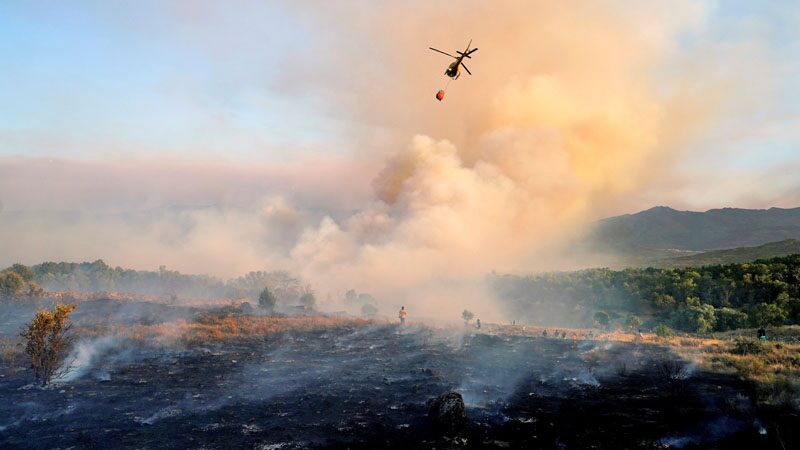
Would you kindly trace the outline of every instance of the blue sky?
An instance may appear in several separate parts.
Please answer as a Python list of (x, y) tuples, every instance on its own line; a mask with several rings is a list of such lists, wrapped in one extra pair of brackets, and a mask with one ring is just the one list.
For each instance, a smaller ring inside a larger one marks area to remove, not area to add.
[[(163, 264), (180, 270), (230, 275), (297, 262), (296, 268), (345, 279), (337, 268), (351, 268), (358, 279), (371, 278), (376, 261), (431, 273), (484, 274), (490, 269), (526, 267), (543, 243), (554, 242), (599, 218), (661, 205), (697, 210), (726, 207), (800, 207), (800, 5), (795, 1), (590, 0), (532, 2), (526, 0), (435, 2), (425, 0), (259, 1), (30, 1), (0, 0), (0, 225), (0, 267), (17, 261), (90, 260), (116, 255), (112, 263), (147, 269)], [(447, 84), (442, 73), (448, 60), (426, 48), (461, 49), (470, 37), (480, 49), (468, 66), (474, 74), (450, 83), (445, 101), (435, 102), (434, 93)], [(425, 271), (416, 256), (419, 249), (438, 251)], [(479, 246), (466, 255), (463, 244)]]
[[(50, 155), (86, 158), (100, 154), (131, 151), (150, 152), (233, 152), (230, 156), (251, 157), (274, 144), (318, 139), (332, 132), (331, 126), (313, 113), (314, 103), (301, 95), (283, 95), (272, 83), (286, 52), (305, 52), (306, 29), (277, 6), (258, 7), (257, 14), (220, 16), (224, 9), (214, 8), (197, 12), (197, 17), (182, 17), (182, 12), (164, 2), (115, 2), (82, 2), (4, 2), (0, 4), (0, 51), (5, 59), (0, 74), (0, 133), (16, 137), (0, 145), (0, 154)], [(231, 32), (226, 41), (216, 33), (202, 34), (218, 25), (223, 33)]]
[[(313, 57), (312, 48), (327, 37), (303, 17), (303, 8), (290, 9), (281, 3), (245, 2), (227, 8), (217, 3), (148, 1), (126, 2), (83, 2), (5, 1), (0, 4), (0, 54), (4, 55), (0, 78), (0, 155), (43, 156), (86, 160), (138, 156), (214, 157), (238, 161), (282, 162), (317, 152), (345, 155), (356, 143), (346, 141), (347, 132), (361, 125), (330, 113), (330, 105), (297, 85), (284, 89), (281, 82), (304, 69), (296, 61)], [(760, 79), (759, 98), (723, 117), (693, 145), (699, 159), (720, 169), (759, 170), (796, 162), (800, 131), (800, 13), (792, 1), (757, 2), (744, 0), (711, 2), (705, 32), (681, 37), (686, 48), (751, 40), (762, 46), (755, 61), (730, 55), (732, 73), (744, 67), (768, 63), (768, 78)], [(288, 65), (296, 72), (283, 72)]]

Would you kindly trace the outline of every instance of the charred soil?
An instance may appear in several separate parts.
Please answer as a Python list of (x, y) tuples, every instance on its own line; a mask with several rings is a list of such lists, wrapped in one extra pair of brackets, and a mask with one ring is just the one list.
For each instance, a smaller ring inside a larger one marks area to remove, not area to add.
[[(4, 360), (0, 369), (0, 447), (5, 448), (439, 448), (599, 448), (798, 448), (798, 417), (789, 407), (762, 408), (754, 405), (752, 387), (735, 377), (708, 373), (675, 356), (668, 348), (652, 344), (550, 339), (504, 334), (476, 334), (461, 328), (446, 329), (367, 323), (351, 323), (331, 328), (307, 329), (213, 341), (163, 345), (105, 336), (85, 337), (71, 376), (45, 389), (33, 386), (29, 371), (21, 360)], [(466, 408), (466, 422), (443, 428), (429, 417), (431, 399), (451, 391), (461, 394)]]

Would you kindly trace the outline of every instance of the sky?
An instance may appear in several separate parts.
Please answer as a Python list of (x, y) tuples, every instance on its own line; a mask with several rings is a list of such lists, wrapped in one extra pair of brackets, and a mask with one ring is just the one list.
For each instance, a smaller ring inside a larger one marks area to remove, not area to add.
[[(800, 5), (791, 1), (645, 1), (594, 0), (577, 2), (398, 2), (16, 1), (0, 1), (0, 232), (0, 266), (19, 261), (105, 259), (115, 264), (151, 269), (163, 263), (180, 270), (230, 276), (249, 270), (289, 267), (324, 284), (370, 278), (395, 287), (430, 284), (426, 271), (451, 279), (471, 277), (494, 268), (531, 268), (596, 219), (665, 204), (679, 209), (800, 207)], [(480, 49), (468, 63), (472, 73), (448, 84), (443, 74), (448, 58), (428, 50), (428, 45), (452, 52), (470, 41)], [(398, 263), (416, 267), (405, 278), (386, 275)], [(445, 101), (437, 103), (433, 94), (447, 86)]]
[[(328, 34), (338, 32), (313, 23), (321, 5), (312, 2), (299, 7), (289, 3), (238, 1), (226, 6), (213, 2), (168, 1), (118, 2), (87, 2), (7, 1), (0, 3), (0, 51), (5, 57), (0, 79), (0, 157), (51, 158), (85, 162), (131, 160), (155, 164), (164, 159), (179, 165), (204, 161), (238, 164), (290, 164), (312, 159), (338, 160), (356, 153), (353, 131), (370, 125), (335, 114), (337, 106), (318, 94), (331, 79), (315, 76), (314, 71), (331, 72), (333, 79), (398, 69), (383, 65), (390, 61), (370, 48), (372, 39), (391, 41), (391, 32), (339, 39)], [(798, 192), (784, 180), (775, 187), (751, 186), (756, 192), (724, 184), (725, 179), (744, 177), (760, 185), (763, 176), (797, 164), (796, 150), (800, 137), (800, 8), (790, 1), (757, 2), (739, 1), (696, 3), (704, 11), (700, 30), (688, 30), (676, 38), (683, 49), (709, 52), (709, 71), (719, 71), (719, 79), (759, 64), (762, 77), (739, 86), (743, 106), (722, 116), (692, 144), (693, 155), (681, 169), (694, 178), (702, 175), (696, 166), (714, 167), (713, 182), (686, 181), (692, 192), (681, 192), (678, 198), (652, 193), (646, 201), (699, 209), (740, 204), (747, 207), (792, 206)], [(447, 46), (466, 40), (471, 31), (448, 21), (448, 5), (441, 5), (442, 21), (452, 39), (430, 45)], [(406, 64), (437, 68), (447, 62), (420, 48)], [(23, 199), (19, 202), (7, 193), (2, 201), (13, 210), (49, 208)], [(328, 48), (325, 42), (347, 45), (347, 53), (340, 48)], [(328, 6), (333, 14), (353, 8)], [(431, 72), (431, 89), (440, 80)], [(663, 70), (682, 70), (679, 63)], [(382, 98), (369, 98), (365, 102), (380, 103)], [(381, 95), (392, 95), (390, 85)], [(428, 90), (414, 95), (430, 97)], [(313, 64), (318, 57), (326, 64)], [(491, 50), (491, 42), (480, 44)]]

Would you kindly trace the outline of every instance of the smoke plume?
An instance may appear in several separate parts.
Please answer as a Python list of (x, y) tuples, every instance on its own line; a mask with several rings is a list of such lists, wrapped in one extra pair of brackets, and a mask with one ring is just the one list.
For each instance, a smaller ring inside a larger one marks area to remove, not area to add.
[[(300, 92), (318, 97), (328, 107), (327, 114), (342, 121), (354, 150), (352, 163), (320, 184), (314, 162), (307, 160), (281, 182), (264, 187), (263, 198), (253, 199), (253, 170), (243, 183), (228, 175), (222, 183), (192, 179), (197, 170), (188, 165), (178, 176), (190, 198), (200, 201), (191, 186), (203, 186), (214, 191), (206, 196), (224, 204), (230, 198), (218, 192), (237, 192), (238, 207), (150, 214), (139, 223), (120, 216), (86, 215), (56, 225), (46, 220), (4, 217), (26, 244), (46, 236), (45, 259), (73, 259), (102, 257), (114, 264), (155, 267), (159, 264), (199, 272), (218, 270), (225, 276), (264, 268), (293, 270), (334, 300), (350, 287), (382, 299), (385, 311), (406, 303), (419, 315), (455, 317), (466, 306), (485, 317), (491, 313), (478, 281), (489, 272), (557, 268), (577, 264), (557, 258), (564, 245), (592, 220), (624, 206), (632, 194), (659, 180), (697, 134), (708, 124), (732, 87), (689, 64), (694, 54), (680, 45), (681, 39), (702, 34), (708, 12), (704, 3), (666, 1), (641, 4), (609, 0), (573, 2), (462, 2), (457, 6), (431, 2), (318, 4), (299, 3), (287, 7), (314, 32), (312, 55), (287, 56), (281, 76), (268, 83), (291, 96)], [(450, 59), (426, 49), (430, 45), (449, 52), (464, 48), (470, 37), (479, 49), (467, 63), (472, 72), (447, 85), (443, 72)], [(374, 194), (366, 200), (354, 193), (370, 183)], [(444, 102), (435, 102), (434, 93), (449, 85)], [(376, 168), (373, 177), (353, 178), (367, 167)], [(25, 253), (6, 236), (3, 245)], [(325, 191), (311, 195), (308, 185)], [(680, 62), (680, 71), (667, 69)]]

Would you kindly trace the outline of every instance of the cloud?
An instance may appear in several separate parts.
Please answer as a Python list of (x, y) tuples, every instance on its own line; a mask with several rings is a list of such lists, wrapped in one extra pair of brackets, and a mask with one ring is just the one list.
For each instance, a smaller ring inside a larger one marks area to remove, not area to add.
[[(491, 270), (532, 270), (580, 264), (559, 259), (560, 249), (592, 220), (645, 197), (649, 187), (676, 181), (670, 170), (725, 110), (749, 103), (728, 102), (740, 84), (763, 76), (757, 69), (726, 78), (739, 49), (759, 49), (748, 43), (718, 46), (705, 42), (710, 9), (706, 2), (662, 1), (643, 3), (599, 0), (575, 2), (463, 2), (457, 6), (427, 2), (349, 2), (332, 5), (295, 1), (285, 9), (311, 33), (303, 54), (285, 55), (280, 75), (264, 84), (287, 95), (311, 96), (325, 106), (321, 113), (343, 124), (353, 158), (333, 161), (312, 158), (289, 165), (248, 167), (205, 160), (199, 163), (66, 163), (54, 170), (35, 160), (0, 162), (11, 176), (0, 180), (0, 188), (25, 193), (6, 201), (7, 210), (31, 203), (70, 208), (183, 204), (215, 204), (223, 207), (161, 214), (136, 220), (94, 216), (71, 223), (14, 219), (15, 232), (25, 237), (25, 246), (8, 239), (12, 257), (72, 259), (91, 254), (125, 265), (157, 265), (202, 272), (282, 267), (298, 272), (322, 292), (339, 293), (353, 287), (384, 299), (384, 305), (404, 303), (423, 314), (452, 317), (466, 305), (485, 317), (493, 307), (475, 282)], [(441, 75), (450, 60), (426, 48), (461, 49), (471, 37), (479, 50), (469, 62), (473, 74), (450, 83)], [(221, 30), (208, 23), (213, 15), (203, 14), (204, 19), (187, 25), (212, 33), (236, 33), (228, 14)], [(447, 86), (448, 92), (442, 103), (434, 101), (436, 91)], [(39, 239), (43, 250), (28, 250)]]

